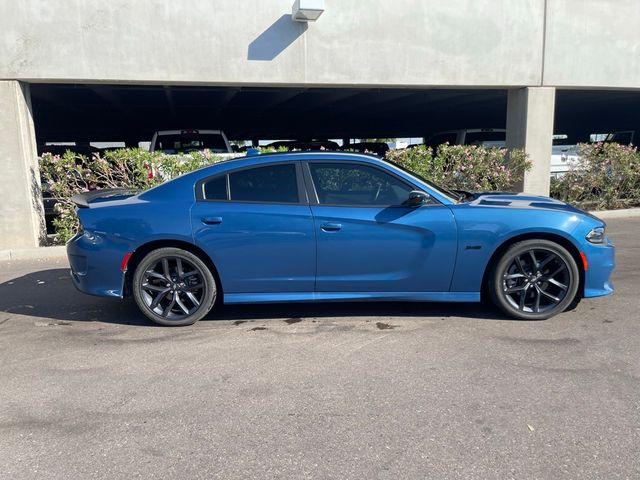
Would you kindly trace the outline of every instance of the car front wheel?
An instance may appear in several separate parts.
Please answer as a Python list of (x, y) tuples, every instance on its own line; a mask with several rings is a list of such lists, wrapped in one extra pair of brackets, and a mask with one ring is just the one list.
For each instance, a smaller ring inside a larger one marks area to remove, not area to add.
[(192, 324), (204, 317), (211, 309), (216, 299), (217, 289), (215, 279), (206, 264), (197, 256), (190, 252), (177, 248), (160, 248), (149, 253), (144, 257), (135, 270), (133, 281), (133, 295), (138, 308), (150, 319), (156, 323), (166, 326), (179, 326)]
[(519, 319), (532, 320), (544, 320), (564, 311), (573, 303), (579, 284), (579, 270), (573, 257), (562, 245), (546, 240), (527, 240), (512, 244), (496, 263), (489, 281), (489, 289), (494, 303), (508, 315)]

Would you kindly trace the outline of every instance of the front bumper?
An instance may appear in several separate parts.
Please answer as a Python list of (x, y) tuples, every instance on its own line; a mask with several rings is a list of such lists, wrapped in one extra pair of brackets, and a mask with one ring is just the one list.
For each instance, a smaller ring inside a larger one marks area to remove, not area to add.
[(606, 295), (613, 293), (614, 287), (610, 279), (611, 274), (615, 267), (615, 247), (607, 237), (605, 244), (600, 245), (596, 245), (586, 242), (583, 250), (588, 262), (588, 267), (585, 273), (584, 298)]
[(123, 242), (110, 239), (105, 236), (85, 232), (78, 234), (66, 243), (67, 254), (71, 268), (71, 277), (76, 288), (83, 293), (100, 296), (123, 297), (124, 274), (120, 269), (122, 259), (128, 250), (128, 246)]

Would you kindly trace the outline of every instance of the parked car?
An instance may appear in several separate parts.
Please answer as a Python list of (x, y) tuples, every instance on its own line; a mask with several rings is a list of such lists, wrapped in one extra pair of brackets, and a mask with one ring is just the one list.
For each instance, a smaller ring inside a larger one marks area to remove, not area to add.
[(339, 145), (335, 142), (327, 140), (313, 140), (309, 141), (291, 140), (282, 140), (278, 141), (272, 142), (266, 146), (274, 148), (285, 148), (290, 151), (295, 150), (305, 151), (314, 150), (325, 150), (334, 151), (339, 149)]
[(552, 152), (550, 168), (551, 176), (556, 178), (560, 178), (568, 171), (579, 166), (580, 162), (580, 158), (578, 152), (577, 145), (554, 145), (552, 148)]
[(202, 151), (207, 149), (213, 153), (233, 153), (227, 138), (223, 131), (219, 130), (210, 130), (184, 129), (182, 130), (164, 130), (155, 132), (153, 136), (149, 149), (151, 152), (158, 151), (168, 154), (179, 154), (188, 153), (192, 151)]
[(623, 145), (632, 145), (637, 138), (640, 137), (640, 131), (632, 130), (626, 130), (624, 131), (617, 131), (612, 133), (608, 135), (604, 141), (606, 143), (617, 143)]
[(74, 196), (82, 229), (66, 244), (74, 285), (83, 292), (109, 297), (133, 297), (143, 314), (161, 325), (186, 325), (203, 318), (217, 302), (233, 303), (383, 300), (477, 302), (485, 289), (498, 307), (514, 318), (539, 320), (561, 313), (580, 298), (610, 294), (614, 289), (608, 278), (614, 266), (614, 248), (607, 238), (604, 222), (563, 202), (544, 197), (497, 193), (457, 195), (375, 156), (341, 152), (303, 152), (248, 156), (219, 163), (181, 176), (142, 193), (114, 190), (90, 192)]
[(505, 145), (506, 137), (506, 129), (482, 128), (480, 129), (462, 129), (445, 131), (437, 133), (426, 139), (425, 145), (433, 148), (445, 143), (452, 145), (481, 145), (490, 147), (495, 146), (501, 147)]
[(371, 153), (381, 157), (384, 157), (390, 149), (389, 145), (384, 142), (359, 142), (345, 145), (339, 149), (345, 151), (357, 151), (363, 153)]

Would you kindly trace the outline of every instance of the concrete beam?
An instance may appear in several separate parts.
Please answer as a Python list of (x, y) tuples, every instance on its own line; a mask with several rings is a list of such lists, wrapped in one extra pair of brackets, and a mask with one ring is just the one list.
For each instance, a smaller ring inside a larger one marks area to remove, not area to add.
[(555, 103), (555, 88), (547, 87), (529, 87), (508, 91), (506, 144), (508, 148), (519, 148), (524, 149), (533, 165), (531, 169), (525, 174), (523, 182), (515, 187), (519, 190), (526, 193), (542, 195), (549, 195), (550, 183), (550, 169)]
[(29, 85), (14, 81), (0, 81), (0, 155), (0, 190), (2, 197), (0, 204), (0, 249), (38, 247), (46, 237), (44, 222), (44, 215), (40, 190), (40, 179), (29, 89)]

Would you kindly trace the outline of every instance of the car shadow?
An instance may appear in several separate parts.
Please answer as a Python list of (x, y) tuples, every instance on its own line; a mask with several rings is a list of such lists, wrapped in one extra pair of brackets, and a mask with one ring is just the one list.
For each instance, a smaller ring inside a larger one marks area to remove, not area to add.
[[(68, 269), (49, 269), (31, 273), (0, 283), (0, 312), (49, 319), (53, 321), (72, 321), (101, 322), (125, 325), (156, 326), (139, 312), (133, 301), (85, 295), (77, 291), (71, 281)], [(274, 319), (294, 319), (332, 317), (452, 317), (466, 317), (487, 320), (510, 320), (493, 308), (479, 303), (373, 302), (337, 302), (333, 303), (292, 303), (237, 305), (219, 305), (203, 321), (244, 321)]]

